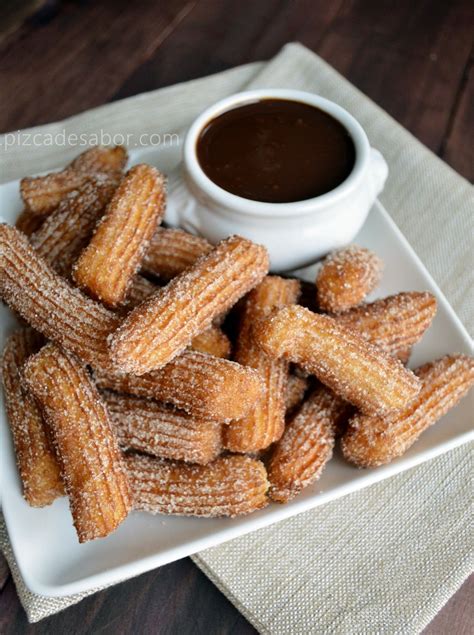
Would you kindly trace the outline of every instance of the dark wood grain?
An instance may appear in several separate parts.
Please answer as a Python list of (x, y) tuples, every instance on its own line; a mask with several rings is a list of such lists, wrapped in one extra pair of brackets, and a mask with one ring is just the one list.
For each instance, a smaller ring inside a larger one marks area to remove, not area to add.
[[(0, 132), (52, 121), (110, 101), (226, 69), (235, 65), (271, 57), (287, 42), (297, 40), (313, 49), (467, 178), (474, 178), (473, 144), (469, 142), (474, 124), (474, 85), (471, 48), (474, 11), (469, 0), (397, 0), (261, 0), (243, 3), (239, 0), (141, 0), (133, 2), (122, 0), (65, 0), (22, 1), (8, 0), (0, 9), (0, 44), (0, 90), (3, 98), (0, 102)], [(256, 632), (188, 558), (164, 567), (97, 594), (59, 614), (29, 627), (4, 562), (0, 561), (0, 633), (170, 633), (243, 634)], [(472, 632), (474, 577), (468, 580), (427, 629), (425, 635)]]

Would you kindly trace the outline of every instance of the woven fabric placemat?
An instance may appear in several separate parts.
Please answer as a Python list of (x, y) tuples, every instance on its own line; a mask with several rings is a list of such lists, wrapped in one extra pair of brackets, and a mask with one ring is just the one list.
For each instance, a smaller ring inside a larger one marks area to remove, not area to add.
[[(472, 446), (466, 445), (402, 474), (301, 515), (197, 554), (192, 559), (262, 633), (416, 633), (422, 630), (473, 569), (471, 510), (472, 506)], [(315, 92), (341, 104), (359, 120), (367, 132), (372, 145), (382, 151), (390, 167), (390, 177), (380, 199), (429, 270), (470, 332), (474, 330), (474, 300), (472, 296), (472, 225), (474, 198), (471, 186), (325, 62), (299, 44), (286, 45), (269, 63), (257, 63), (110, 104), (60, 122), (32, 129), (43, 133), (72, 132), (91, 134), (101, 130), (113, 134), (167, 133), (185, 129), (199, 112), (218, 99), (239, 90), (266, 86), (296, 88)], [(0, 172), (3, 181), (62, 165), (77, 153), (76, 147), (25, 147), (13, 145), (0, 156)], [(30, 621), (36, 621), (80, 601), (87, 593), (64, 598), (46, 598), (31, 594), (23, 584), (12, 556), (3, 520), (0, 524), (0, 545), (10, 565), (21, 600)]]

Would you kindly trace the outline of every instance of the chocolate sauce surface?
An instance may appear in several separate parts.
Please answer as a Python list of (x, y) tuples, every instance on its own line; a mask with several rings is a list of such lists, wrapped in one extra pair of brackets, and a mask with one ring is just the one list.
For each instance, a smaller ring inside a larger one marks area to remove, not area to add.
[(355, 160), (355, 148), (352, 139), (344, 126), (331, 116), (319, 109), (301, 102), (276, 99), (266, 99), (234, 108), (209, 121), (202, 131), (197, 142), (197, 156), (202, 169), (211, 180), (222, 188), (234, 194), (251, 200), (278, 203), (295, 202), (315, 197), (333, 190), (347, 178), (353, 169)]

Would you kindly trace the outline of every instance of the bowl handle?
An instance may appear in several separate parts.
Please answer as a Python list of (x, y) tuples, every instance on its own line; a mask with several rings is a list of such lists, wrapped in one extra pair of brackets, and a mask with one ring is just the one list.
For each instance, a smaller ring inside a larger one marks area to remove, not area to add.
[(374, 199), (378, 196), (383, 189), (388, 176), (389, 168), (382, 154), (377, 150), (371, 147), (370, 150), (370, 168)]
[(197, 201), (188, 188), (182, 174), (182, 166), (179, 166), (168, 174), (167, 201), (165, 217), (166, 222), (172, 226), (181, 228), (191, 233), (200, 234), (199, 228), (200, 226), (197, 209)]

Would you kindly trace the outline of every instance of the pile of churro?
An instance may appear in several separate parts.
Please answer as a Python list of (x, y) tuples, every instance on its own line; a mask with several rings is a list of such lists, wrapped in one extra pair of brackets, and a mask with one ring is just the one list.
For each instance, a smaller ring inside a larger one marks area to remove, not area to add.
[(79, 156), (61, 172), (22, 179), (20, 189), (24, 207), (15, 226), (0, 224), (0, 296), (18, 317), (21, 327), (11, 334), (4, 349), (2, 371), (5, 399), (25, 500), (34, 507), (46, 506), (66, 494), (80, 543), (111, 534), (133, 509), (155, 513), (211, 517), (244, 515), (264, 507), (271, 501), (285, 503), (319, 478), (338, 441), (346, 461), (363, 468), (383, 465), (402, 455), (426, 429), (458, 403), (474, 382), (474, 360), (464, 355), (448, 355), (412, 371), (406, 367), (412, 349), (430, 325), (436, 313), (436, 299), (428, 292), (404, 292), (368, 303), (367, 297), (380, 282), (384, 265), (377, 255), (354, 245), (329, 255), (322, 263), (314, 284), (270, 274), (267, 249), (239, 236), (231, 236), (215, 245), (179, 229), (165, 227), (166, 179), (156, 168), (141, 163), (126, 171), (127, 155), (125, 149), (94, 147)]

